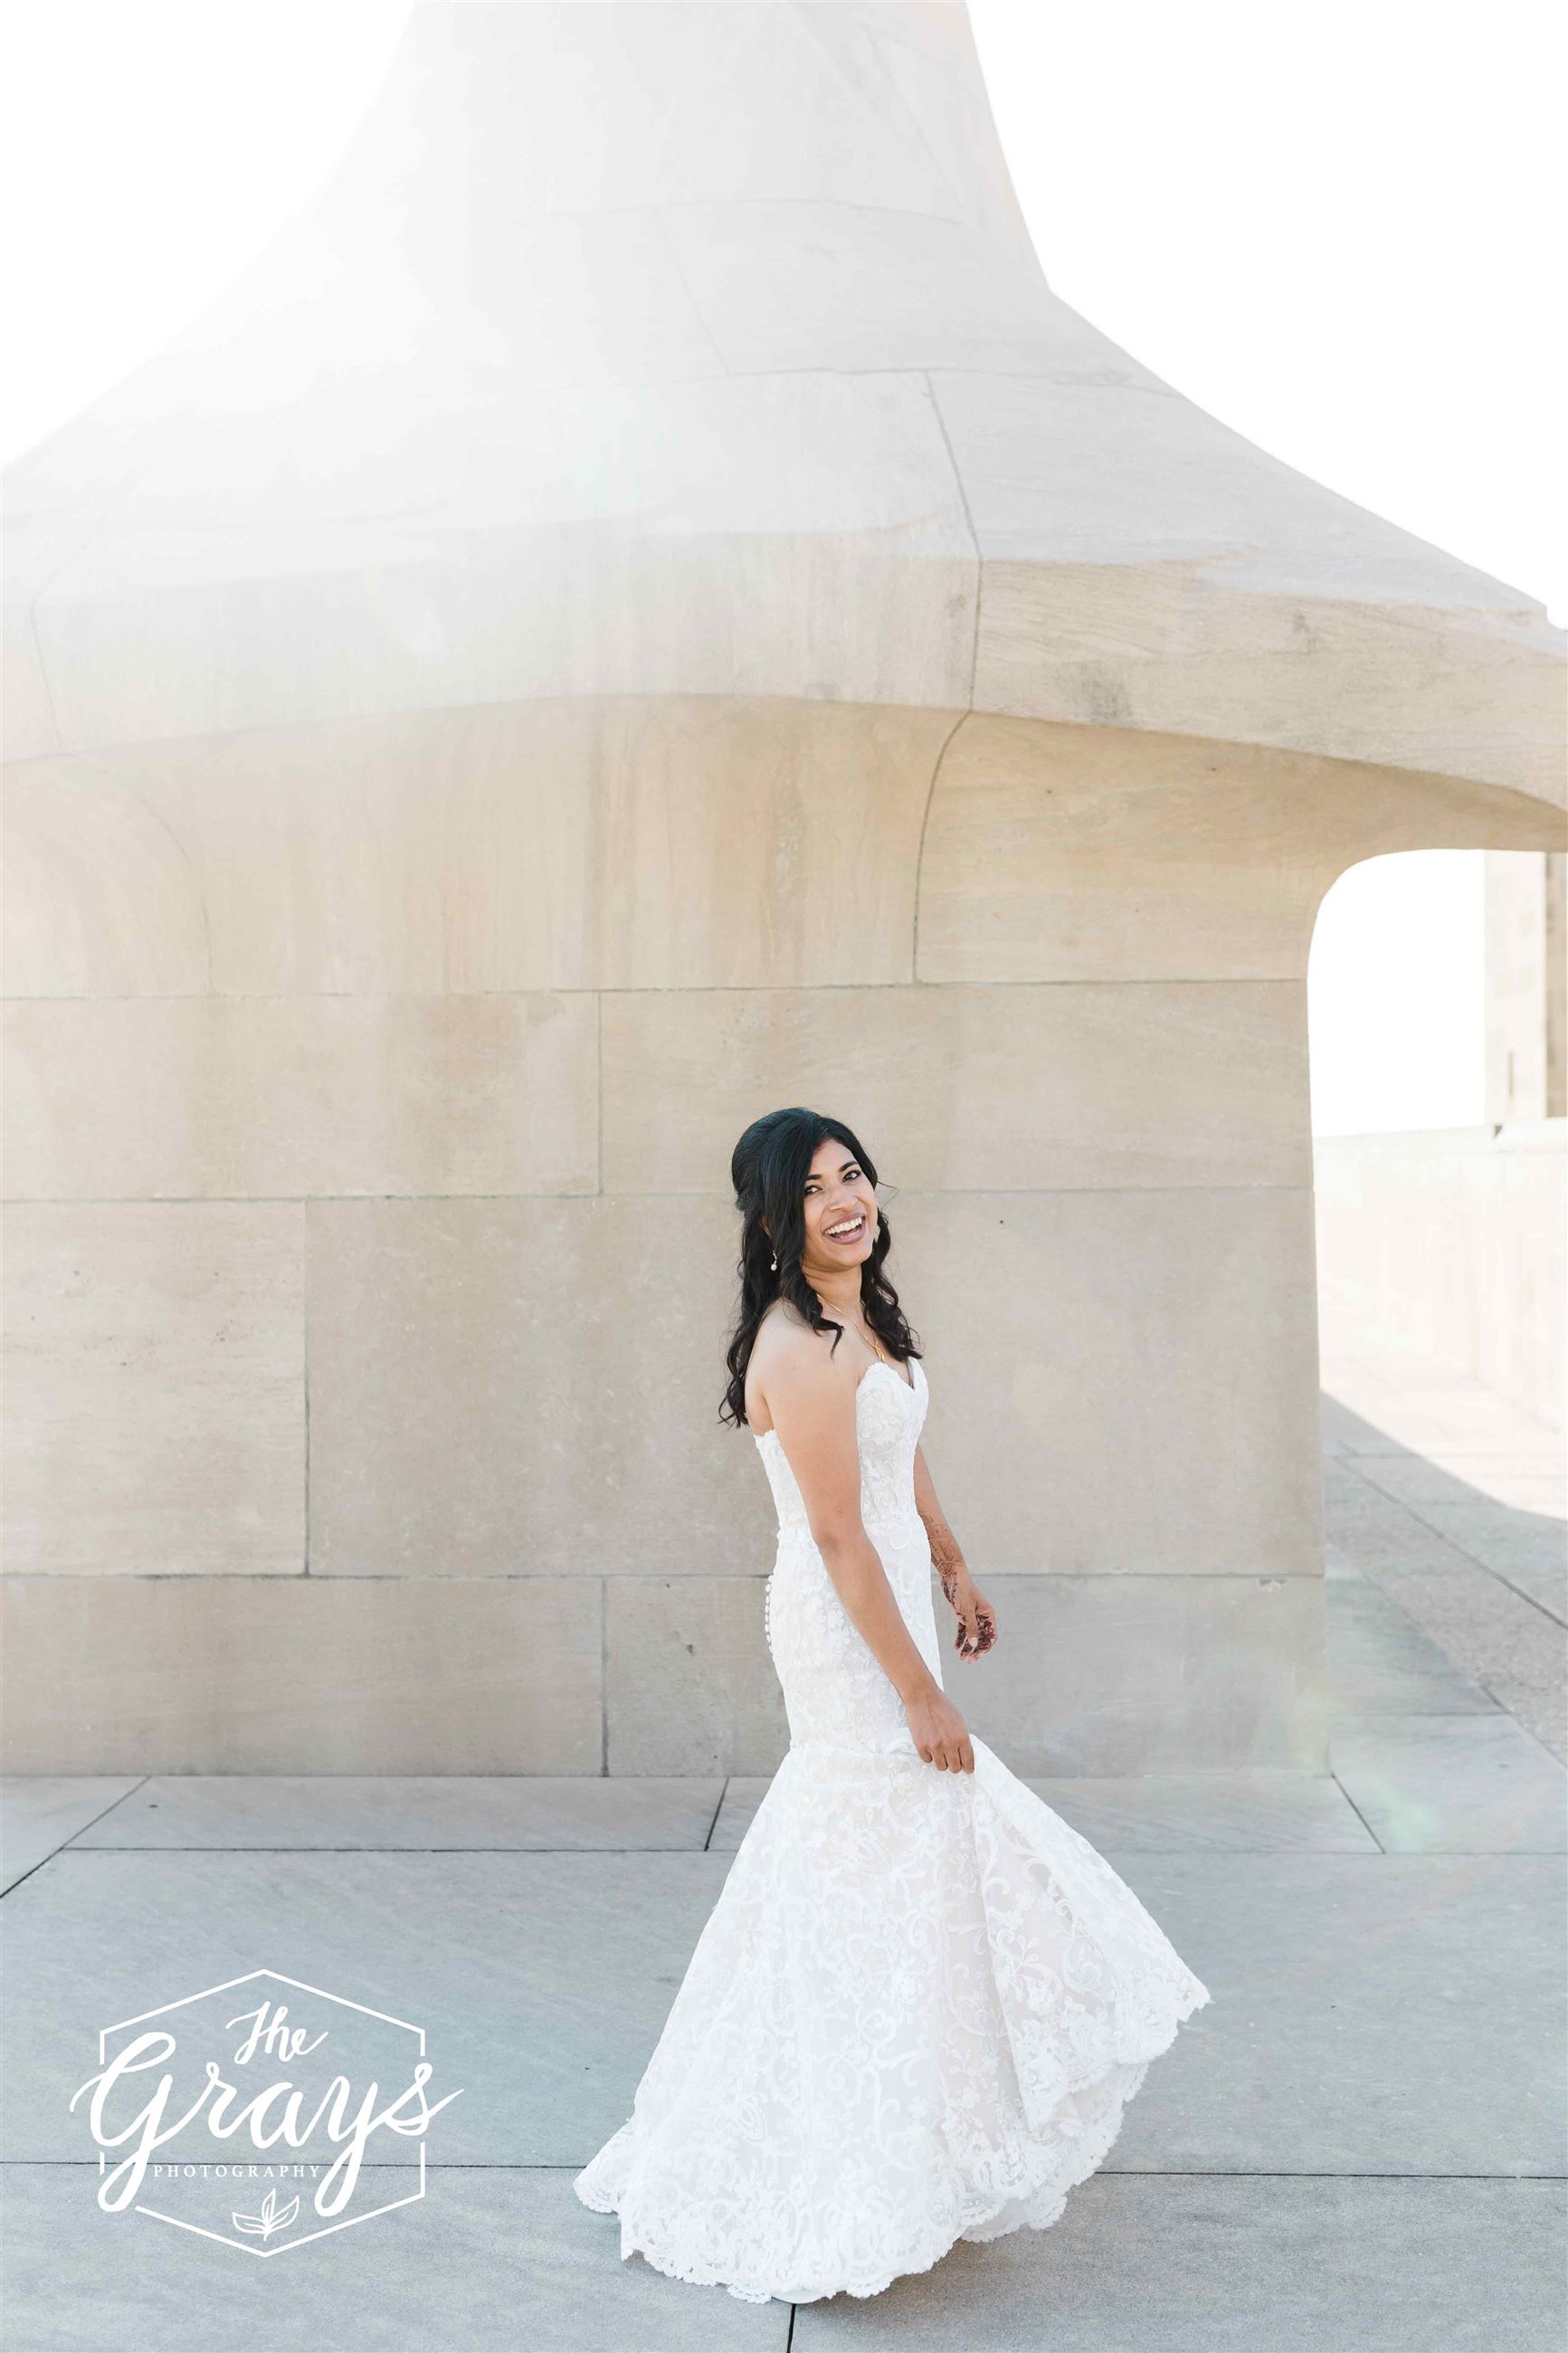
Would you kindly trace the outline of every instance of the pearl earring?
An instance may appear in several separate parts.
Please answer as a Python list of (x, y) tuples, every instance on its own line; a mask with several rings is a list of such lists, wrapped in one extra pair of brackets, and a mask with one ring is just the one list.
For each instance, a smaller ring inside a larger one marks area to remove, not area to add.
[(778, 1265), (776, 1253), (772, 1256), (771, 1262), (771, 1270), (776, 1272)]

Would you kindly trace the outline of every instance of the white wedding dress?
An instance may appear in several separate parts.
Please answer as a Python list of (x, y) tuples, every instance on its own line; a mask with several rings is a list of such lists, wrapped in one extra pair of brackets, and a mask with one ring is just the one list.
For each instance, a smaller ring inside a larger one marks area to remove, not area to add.
[[(870, 2295), (935, 2263), (959, 2238), (980, 2242), (1056, 2221), (1070, 2189), (1101, 2164), (1151, 2062), (1209, 1996), (1135, 1896), (1094, 1849), (973, 1736), (973, 1774), (943, 1772), (919, 1757), (894, 1686), (845, 1610), (815, 1541), (780, 1440), (771, 1430), (756, 1437), (778, 1511), (778, 1548), (767, 1591), (768, 1641), (785, 1701), (792, 1742), (737, 1852), (636, 2093), (632, 2114), (574, 2180), (584, 2205), (620, 2216), (620, 2250), (681, 2281), (721, 2284), (750, 2302)], [(862, 1376), (856, 1399), (864, 1522), (921, 1654), (942, 1682), (928, 1537), (914, 1504), (913, 1462), (929, 1397), (920, 1360), (909, 1371), (879, 1360)]]

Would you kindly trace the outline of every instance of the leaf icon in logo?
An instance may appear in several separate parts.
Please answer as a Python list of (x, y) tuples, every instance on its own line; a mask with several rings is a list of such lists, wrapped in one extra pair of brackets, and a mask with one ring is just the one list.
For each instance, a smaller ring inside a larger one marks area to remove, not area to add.
[(300, 2205), (300, 2196), (296, 2195), (286, 2209), (279, 2211), (277, 2189), (268, 2189), (260, 2213), (250, 2218), (237, 2212), (231, 2215), (232, 2223), (240, 2232), (268, 2238), (277, 2232), (287, 2228), (298, 2218)]

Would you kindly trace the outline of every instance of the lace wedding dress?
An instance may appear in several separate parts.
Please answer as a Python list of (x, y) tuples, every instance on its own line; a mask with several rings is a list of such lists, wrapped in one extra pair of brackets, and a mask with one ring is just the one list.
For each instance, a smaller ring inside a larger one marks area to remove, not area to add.
[[(721, 2284), (747, 2301), (876, 2295), (900, 2275), (930, 2269), (959, 2238), (980, 2242), (1056, 2221), (1070, 2190), (1102, 2163), (1148, 2065), (1209, 1996), (1135, 1896), (1094, 1849), (973, 1736), (973, 1775), (940, 1771), (918, 1756), (896, 1690), (844, 1609), (816, 1546), (779, 1438), (772, 1430), (756, 1437), (777, 1508), (780, 1535), (765, 1606), (769, 1646), (784, 1697), (792, 1742), (736, 1853), (636, 2094), (632, 2114), (574, 2180), (584, 2205), (620, 2216), (620, 2251), (688, 2283)], [(917, 1646), (941, 1683), (929, 1542), (914, 1504), (913, 1461), (929, 1399), (923, 1366), (911, 1358), (910, 1373), (879, 1360), (862, 1376), (856, 1400), (864, 1522)]]

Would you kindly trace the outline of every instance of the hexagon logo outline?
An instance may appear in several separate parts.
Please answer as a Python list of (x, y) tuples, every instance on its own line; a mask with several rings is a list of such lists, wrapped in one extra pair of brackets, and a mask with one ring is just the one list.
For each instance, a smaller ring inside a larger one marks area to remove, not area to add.
[[(427, 2114), (418, 2131), (417, 2185), (414, 2190), (271, 2244), (253, 2242), (258, 2236), (264, 2242), (278, 2226), (273, 2191), (268, 2191), (262, 2216), (243, 2219), (258, 2226), (244, 2236), (195, 2221), (145, 2202), (137, 2193), (130, 2211), (264, 2259), (281, 2254), (423, 2199), (427, 2191), (426, 2129), (431, 2117), (462, 2093), (455, 2090), (432, 2105), (424, 2100), (420, 2073), (429, 2074), (425, 2030), (415, 2023), (268, 1967), (261, 1967), (100, 2028), (98, 2037), (100, 2068), (109, 2068), (110, 2039), (220, 1994), (263, 1981), (304, 1993), (413, 2037), (416, 2052), (416, 2084)], [(109, 2151), (99, 2139), (99, 2178), (101, 2185), (109, 2171)], [(102, 2076), (79, 2087), (70, 2103), (73, 2109), (81, 2093)]]

